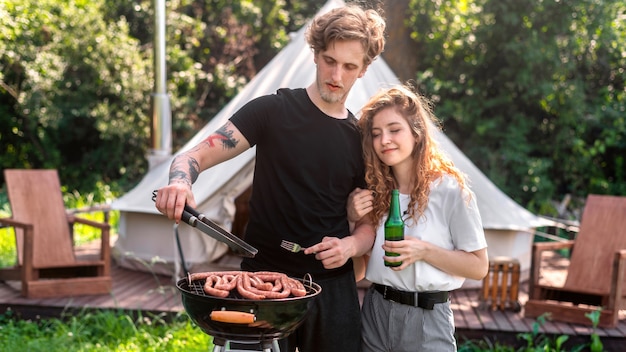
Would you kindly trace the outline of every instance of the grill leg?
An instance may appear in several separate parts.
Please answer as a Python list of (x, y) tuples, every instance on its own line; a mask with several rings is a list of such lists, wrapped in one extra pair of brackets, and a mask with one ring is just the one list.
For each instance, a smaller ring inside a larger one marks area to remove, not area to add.
[[(216, 349), (212, 352), (245, 352), (252, 351), (275, 352), (280, 352), (280, 348), (277, 340), (272, 340), (270, 341), (263, 341), (251, 343), (230, 342), (229, 349)], [(226, 341), (221, 339), (218, 342), (215, 338), (213, 344), (217, 348), (219, 343), (226, 347)]]
[(226, 340), (219, 338), (215, 337), (213, 340), (214, 347), (212, 352), (226, 352)]
[(277, 340), (273, 340), (272, 342), (263, 342), (262, 347), (263, 345), (263, 352), (280, 352), (280, 348)]

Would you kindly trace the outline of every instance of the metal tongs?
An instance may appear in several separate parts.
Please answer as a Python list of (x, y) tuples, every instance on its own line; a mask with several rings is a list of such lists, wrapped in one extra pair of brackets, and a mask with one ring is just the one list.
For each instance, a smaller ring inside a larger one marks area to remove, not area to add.
[[(202, 232), (219, 241), (225, 243), (239, 256), (253, 258), (258, 253), (257, 249), (221, 227), (207, 217), (188, 205), (185, 205), (182, 215), (182, 221), (189, 225), (198, 229)], [(154, 190), (152, 200), (156, 201), (156, 192)]]

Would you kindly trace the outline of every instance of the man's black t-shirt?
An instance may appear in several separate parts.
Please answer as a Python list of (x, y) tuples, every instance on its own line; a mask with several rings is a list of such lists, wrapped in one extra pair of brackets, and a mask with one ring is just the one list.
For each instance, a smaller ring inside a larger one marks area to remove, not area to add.
[(364, 169), (360, 136), (354, 115), (350, 112), (347, 119), (336, 119), (325, 114), (315, 106), (304, 89), (281, 89), (275, 94), (260, 97), (248, 103), (232, 116), (230, 120), (241, 132), (252, 146), (256, 146), (256, 160), (252, 194), (250, 201), (250, 216), (244, 240), (259, 250), (255, 258), (244, 258), (242, 268), (246, 270), (268, 270), (285, 272), (291, 276), (300, 277), (307, 273), (317, 278), (341, 273), (353, 269), (351, 261), (341, 268), (329, 273), (313, 255), (289, 252), (280, 248), (280, 243), (283, 239), (296, 242), (306, 247), (320, 242), (324, 236), (343, 237), (349, 235), (346, 208), (347, 196), (356, 187), (364, 187)]

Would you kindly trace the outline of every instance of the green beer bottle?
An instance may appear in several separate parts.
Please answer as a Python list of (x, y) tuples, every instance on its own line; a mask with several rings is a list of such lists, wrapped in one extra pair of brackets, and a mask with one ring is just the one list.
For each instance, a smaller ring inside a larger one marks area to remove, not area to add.
[[(385, 222), (385, 240), (392, 241), (404, 240), (404, 223), (400, 209), (399, 193), (399, 189), (392, 190), (392, 195), (389, 213), (387, 220)], [(400, 266), (403, 262), (392, 262), (384, 261), (385, 266), (393, 267)], [(385, 256), (397, 256), (400, 254), (385, 251)]]

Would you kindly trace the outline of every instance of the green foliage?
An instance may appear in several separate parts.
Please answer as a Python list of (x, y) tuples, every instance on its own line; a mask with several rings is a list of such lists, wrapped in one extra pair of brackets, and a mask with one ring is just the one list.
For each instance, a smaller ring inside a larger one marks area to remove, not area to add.
[(171, 319), (161, 315), (144, 314), (134, 317), (122, 311), (84, 311), (77, 315), (68, 315), (60, 319), (49, 319), (38, 321), (28, 321), (14, 319), (10, 312), (0, 315), (0, 345), (7, 351), (47, 351), (51, 352), (94, 351), (116, 351), (120, 352), (131, 351), (206, 351), (212, 348), (211, 337), (205, 334), (196, 326), (192, 323), (186, 315), (180, 314)]
[[(622, 48), (626, 46), (626, 6), (623, 2), (598, 0), (542, 1), (485, 0), (467, 1), (411, 0), (409, 15), (401, 14), (415, 41), (419, 65), (415, 76), (419, 89), (435, 99), (437, 115), (444, 120), (445, 132), (494, 183), (526, 208), (542, 214), (557, 216), (552, 202), (569, 193), (579, 200), (590, 193), (626, 195), (626, 71), (626, 58)], [(57, 168), (68, 192), (91, 193), (98, 183), (109, 185), (112, 193), (121, 194), (136, 184), (146, 172), (151, 130), (151, 97), (153, 89), (154, 7), (153, 0), (69, 0), (0, 0), (0, 151), (2, 168)], [(173, 150), (178, 150), (226, 104), (288, 41), (288, 33), (300, 28), (326, 1), (175, 0), (166, 2), (167, 87), (173, 118)]]
[[(14, 264), (16, 259), (15, 244), (15, 237), (12, 230), (5, 228), (0, 228), (0, 268), (3, 267), (9, 266)], [(0, 217), (8, 217), (10, 214), (10, 210), (6, 194), (0, 191)]]
[(599, 309), (590, 313), (586, 313), (585, 316), (591, 320), (593, 328), (593, 332), (590, 336), (591, 340), (589, 347), (591, 352), (603, 352), (603, 345), (597, 332), (596, 331), (600, 318), (601, 310)]
[[(77, 190), (70, 192), (66, 189), (63, 189), (63, 198), (66, 209), (87, 209), (93, 207), (106, 207), (115, 199), (115, 195), (111, 191), (109, 186), (101, 183), (97, 183), (95, 192), (81, 195)], [(94, 211), (77, 212), (76, 216), (103, 223), (108, 223), (111, 227), (111, 233), (116, 233), (117, 226), (119, 222), (119, 211), (115, 210), (96, 210)], [(73, 225), (74, 241), (77, 246), (96, 240), (100, 238), (100, 231), (90, 226), (78, 223)]]
[[(520, 350), (524, 352), (543, 351), (559, 352), (564, 351), (563, 344), (570, 338), (566, 335), (557, 336), (555, 339), (551, 339), (544, 334), (539, 333), (540, 326), (545, 324), (546, 318), (545, 314), (538, 317), (536, 321), (533, 324), (533, 328), (531, 332), (518, 334), (518, 338), (519, 338), (526, 342), (526, 346)], [(574, 350), (576, 351), (580, 350), (585, 346), (580, 346)]]
[(462, 343), (458, 346), (457, 351), (460, 352), (482, 352), (486, 351), (501, 352), (514, 352), (516, 351), (515, 347), (511, 346), (507, 346), (499, 343), (494, 343), (486, 338), (479, 341), (475, 341), (469, 340)]
[(0, 98), (9, 117), (9, 126), (2, 126), (3, 168), (58, 168), (62, 180), (72, 185), (73, 189), (88, 191), (99, 181), (107, 183), (127, 177), (137, 179), (145, 168), (144, 156), (149, 129), (149, 120), (145, 112), (149, 110), (147, 98), (151, 87), (150, 74), (150, 57), (139, 46), (139, 42), (128, 35), (128, 23), (122, 19), (106, 23), (101, 17), (101, 7), (104, 2), (36, 0), (17, 1), (1, 0), (2, 18), (9, 21), (0, 32), (0, 79), (4, 89), (0, 89)]
[[(151, 95), (153, 91), (154, 2), (150, 0), (125, 1), (43, 0), (0, 0), (0, 114), (0, 151), (3, 168), (55, 168), (59, 170), (61, 180), (72, 192), (89, 193), (100, 183), (108, 184), (114, 193), (119, 194), (136, 184), (146, 172), (151, 130)], [(280, 0), (250, 1), (213, 0), (209, 1), (176, 0), (166, 2), (167, 87), (173, 118), (173, 147), (175, 151), (212, 118), (287, 41), (289, 31), (300, 27), (305, 19), (320, 6), (303, 1), (291, 1), (287, 4)], [(291, 15), (288, 10), (300, 11)]]
[(626, 178), (624, 174), (624, 156), (626, 152), (626, 90), (626, 61), (622, 48), (626, 45), (625, 6), (622, 2), (604, 1), (512, 1), (490, 0), (446, 2), (433, 0), (411, 0), (412, 14), (407, 23), (417, 44), (420, 67), (416, 76), (418, 87), (437, 102), (436, 112), (443, 121), (447, 134), (485, 174), (509, 195), (532, 210), (554, 211), (549, 202), (553, 199), (561, 199), (566, 192), (582, 198), (590, 193), (609, 194), (626, 194)]

